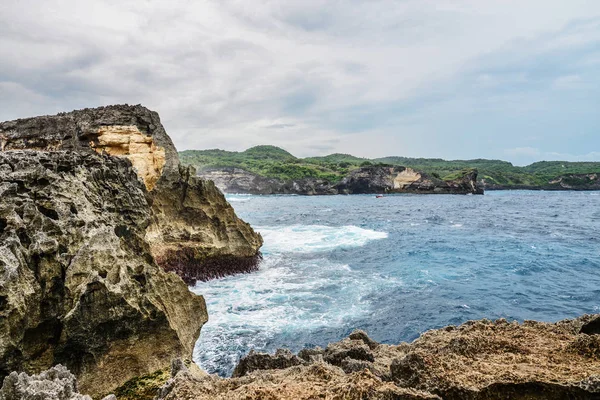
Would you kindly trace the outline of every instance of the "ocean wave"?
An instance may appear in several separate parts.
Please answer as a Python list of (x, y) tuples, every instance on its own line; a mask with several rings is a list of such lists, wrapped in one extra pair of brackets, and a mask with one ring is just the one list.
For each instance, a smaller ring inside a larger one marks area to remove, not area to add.
[(252, 195), (244, 194), (229, 194), (225, 196), (225, 197), (228, 202), (246, 202), (252, 199)]
[(309, 261), (295, 262), (283, 255), (266, 256), (257, 273), (232, 276), (207, 282), (198, 282), (192, 291), (204, 296), (210, 318), (204, 326), (194, 351), (194, 361), (211, 373), (230, 374), (239, 357), (252, 349), (272, 351), (273, 338), (284, 336), (297, 338), (310, 331), (341, 326), (370, 312), (372, 304), (365, 298), (382, 287), (398, 287), (403, 283), (397, 279), (352, 270), (347, 264), (332, 262), (324, 258)]
[(388, 233), (358, 227), (353, 225), (334, 227), (319, 225), (291, 225), (293, 226), (275, 227), (257, 227), (256, 230), (262, 234), (265, 243), (263, 247), (263, 253), (283, 253), (287, 252), (306, 253), (330, 251), (336, 248), (353, 247), (360, 247), (365, 245), (370, 241), (388, 238)]

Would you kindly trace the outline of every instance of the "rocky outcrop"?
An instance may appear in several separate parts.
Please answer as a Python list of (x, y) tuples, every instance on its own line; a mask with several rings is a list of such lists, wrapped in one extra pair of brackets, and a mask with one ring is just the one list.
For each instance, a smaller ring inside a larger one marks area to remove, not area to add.
[(349, 175), (336, 185), (336, 189), (341, 193), (355, 194), (366, 193), (411, 193), (434, 194), (483, 194), (483, 189), (477, 185), (477, 170), (471, 170), (463, 171), (462, 175), (456, 179), (447, 181), (439, 179), (422, 172), (416, 171), (410, 168), (381, 166), (368, 166), (351, 171)]
[(480, 180), (479, 184), (487, 190), (536, 190), (559, 191), (593, 191), (600, 190), (600, 174), (594, 173), (590, 173), (588, 174), (570, 174), (559, 176), (536, 185), (514, 184), (503, 184), (493, 183), (483, 178)]
[(117, 105), (76, 111), (56, 115), (31, 118), (0, 123), (0, 147), (3, 151), (28, 150), (47, 151), (74, 151), (87, 154), (104, 154), (129, 160), (139, 179), (146, 186), (148, 202), (152, 208), (152, 216), (146, 232), (146, 240), (155, 259), (165, 270), (178, 272), (189, 284), (198, 279), (204, 280), (233, 273), (250, 271), (256, 268), (260, 257), (259, 250), (263, 239), (246, 223), (237, 217), (233, 209), (214, 185), (197, 177), (192, 169), (181, 167), (176, 149), (162, 126), (158, 114), (142, 106)]
[(185, 373), (177, 374), (161, 391), (160, 399), (204, 400), (213, 399), (299, 399), (320, 398), (343, 399), (416, 399), (483, 400), (518, 399), (600, 399), (600, 335), (580, 333), (596, 322), (600, 316), (585, 316), (577, 319), (550, 323), (527, 321), (522, 324), (501, 319), (493, 322), (487, 320), (471, 321), (457, 327), (452, 326), (427, 332), (410, 344), (391, 345), (379, 344), (370, 339), (364, 332), (356, 331), (347, 338), (324, 349), (310, 349), (301, 351), (296, 358), (288, 352), (280, 351), (274, 355), (253, 353), (240, 362), (244, 373), (229, 379)]
[(182, 168), (177, 173), (159, 181), (155, 190), (150, 193), (153, 213), (152, 222), (146, 232), (146, 239), (150, 245), (152, 253), (156, 261), (164, 270), (177, 272), (187, 283), (192, 284), (197, 280), (206, 280), (236, 273), (255, 271), (261, 258), (258, 250), (262, 244), (262, 238), (246, 223), (237, 217), (233, 209), (213, 182), (196, 177), (193, 168)]
[(92, 393), (103, 393), (135, 376), (162, 368), (173, 355), (189, 357), (207, 315), (203, 298), (192, 294), (178, 276), (162, 271), (154, 262), (145, 237), (145, 229), (151, 223), (152, 213), (142, 185), (127, 160), (91, 153), (63, 152), (13, 151), (0, 153), (0, 373), (4, 377), (11, 371), (39, 372), (58, 363), (65, 365), (79, 377), (82, 388)]
[(327, 180), (313, 179), (308, 178), (290, 181), (286, 181), (274, 178), (269, 178), (261, 176), (239, 168), (227, 167), (215, 169), (206, 169), (198, 171), (198, 176), (204, 179), (213, 181), (220, 190), (226, 193), (233, 193), (263, 195), (274, 194), (294, 194), (311, 195), (338, 194), (338, 191)]
[[(19, 373), (13, 372), (5, 379), (0, 392), (0, 400), (88, 400), (92, 400), (91, 396), (79, 394), (77, 386), (77, 381), (75, 377), (68, 369), (61, 365), (58, 365), (37, 375), (31, 376), (25, 373)], [(117, 400), (114, 395), (109, 395), (101, 400)]]
[(247, 224), (240, 220), (213, 184), (201, 180), (179, 165), (176, 151), (155, 113), (140, 106), (111, 106), (62, 114), (0, 123), (0, 253), (0, 379), (13, 371), (36, 373), (61, 363), (78, 377), (82, 391), (95, 395), (105, 393), (131, 379), (167, 367), (173, 357), (189, 358), (207, 315), (204, 299), (191, 293), (180, 277), (164, 270), (179, 272), (188, 282), (255, 268), (261, 239)]
[(367, 166), (353, 170), (339, 182), (332, 183), (325, 180), (308, 178), (289, 181), (263, 177), (238, 168), (229, 168), (207, 169), (199, 172), (199, 176), (205, 179), (213, 180), (218, 188), (227, 193), (262, 194), (289, 194), (312, 195), (355, 194), (391, 193), (450, 194), (484, 194), (481, 186), (477, 184), (477, 170), (467, 170), (456, 179), (448, 181), (442, 180), (410, 168), (383, 166)]

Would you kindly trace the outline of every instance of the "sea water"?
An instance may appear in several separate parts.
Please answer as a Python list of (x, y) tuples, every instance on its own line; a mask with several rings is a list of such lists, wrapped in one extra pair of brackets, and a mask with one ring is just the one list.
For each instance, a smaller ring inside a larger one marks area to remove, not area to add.
[(378, 342), (393, 343), (413, 340), (426, 330), (482, 318), (494, 319), (554, 321), (600, 311), (600, 197), (597, 192), (552, 192), (503, 191), (487, 193), (483, 196), (421, 195), (392, 195), (381, 198), (369, 195), (303, 197), (231, 195), (227, 197), (239, 216), (251, 224), (264, 237), (263, 260), (258, 271), (197, 284), (191, 289), (206, 298), (210, 321), (204, 325), (194, 353), (194, 360), (208, 372), (229, 375), (239, 358), (253, 349), (268, 353), (285, 346), (293, 351), (340, 340), (356, 328), (363, 329)]

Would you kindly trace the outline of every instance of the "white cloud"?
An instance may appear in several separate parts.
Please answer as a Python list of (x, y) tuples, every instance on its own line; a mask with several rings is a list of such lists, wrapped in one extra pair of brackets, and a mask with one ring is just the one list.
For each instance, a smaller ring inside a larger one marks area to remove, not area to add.
[[(452, 2), (426, 1), (354, 0), (341, 3), (323, 0), (229, 0), (185, 1), (49, 0), (45, 2), (6, 0), (0, 9), (0, 46), (3, 60), (0, 66), (0, 120), (111, 103), (140, 103), (157, 110), (179, 149), (218, 147), (240, 150), (255, 144), (278, 144), (299, 155), (335, 150), (337, 145), (359, 155), (414, 154), (412, 122), (434, 120), (428, 106), (398, 117), (394, 109), (387, 114), (379, 111), (373, 127), (353, 128), (349, 120), (358, 119), (356, 110), (385, 110), (420, 98), (429, 93), (444, 93), (442, 115), (462, 104), (462, 112), (476, 113), (482, 108), (507, 107), (507, 94), (491, 95), (486, 104), (473, 100), (455, 100), (452, 91), (457, 82), (486, 60), (494, 65), (506, 65), (506, 59), (498, 60), (493, 55), (510, 53), (514, 60), (526, 59), (534, 53), (594, 43), (600, 35), (597, 20), (589, 19), (600, 14), (600, 3), (582, 0), (562, 1), (493, 1), (459, 0)], [(481, 89), (526, 83), (528, 78), (518, 71), (511, 76), (483, 72), (477, 82)], [(447, 147), (432, 148), (432, 152), (452, 158), (458, 155), (443, 152)], [(393, 143), (409, 146), (395, 151), (388, 146)], [(524, 99), (521, 110), (534, 106)], [(572, 28), (572, 24), (583, 19), (587, 22)], [(9, 87), (11, 98), (4, 96)], [(283, 124), (285, 129), (271, 128)]]
[(560, 90), (566, 90), (573, 89), (581, 87), (583, 83), (583, 79), (578, 75), (574, 74), (572, 75), (567, 75), (561, 76), (555, 79), (553, 83), (553, 88)]
[(526, 157), (535, 158), (539, 156), (541, 154), (539, 149), (530, 147), (516, 147), (518, 148), (508, 149), (504, 151), (508, 155), (516, 157)]

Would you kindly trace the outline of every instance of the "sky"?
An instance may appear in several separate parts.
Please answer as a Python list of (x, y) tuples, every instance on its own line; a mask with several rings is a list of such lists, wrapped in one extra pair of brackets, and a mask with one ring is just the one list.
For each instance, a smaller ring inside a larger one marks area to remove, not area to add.
[(1, 0), (0, 11), (0, 121), (111, 104), (142, 104), (160, 114), (163, 124), (179, 150), (217, 148), (240, 151), (257, 144), (275, 144), (300, 157), (341, 152), (364, 157), (397, 156), (456, 159), (495, 158), (523, 165), (540, 160), (600, 161), (600, 0), (328, 0), (175, 0), (169, 1), (85, 0)]

